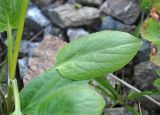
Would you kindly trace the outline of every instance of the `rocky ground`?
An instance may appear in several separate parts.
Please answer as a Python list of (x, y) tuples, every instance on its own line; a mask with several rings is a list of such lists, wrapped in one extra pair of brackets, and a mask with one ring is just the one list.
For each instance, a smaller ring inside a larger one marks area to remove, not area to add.
[[(54, 57), (58, 49), (68, 43), (82, 36), (84, 36), (94, 32), (105, 30), (116, 30), (128, 32), (133, 33), (140, 19), (141, 10), (139, 5), (136, 0), (32, 0), (30, 2), (26, 18), (25, 26), (22, 43), (21, 42), (20, 54), (19, 58), (18, 63), (17, 77), (22, 80), (24, 84), (26, 83), (35, 76), (42, 73), (46, 70), (54, 65)], [(154, 89), (152, 83), (158, 76), (154, 70), (158, 68), (149, 62), (150, 48), (150, 43), (144, 41), (143, 45), (136, 56), (133, 61), (120, 71), (116, 72), (115, 74), (141, 90), (147, 90)], [(153, 104), (147, 100), (142, 101), (142, 110), (145, 115), (159, 115), (157, 106)], [(105, 111), (107, 115), (133, 115), (121, 106), (117, 108), (107, 109)], [(6, 50), (4, 43), (7, 34), (3, 33), (0, 36), (1, 39), (0, 44), (0, 62), (3, 63), (4, 61)], [(160, 101), (160, 97), (157, 96), (156, 99)], [(1, 63), (0, 66), (1, 69)]]

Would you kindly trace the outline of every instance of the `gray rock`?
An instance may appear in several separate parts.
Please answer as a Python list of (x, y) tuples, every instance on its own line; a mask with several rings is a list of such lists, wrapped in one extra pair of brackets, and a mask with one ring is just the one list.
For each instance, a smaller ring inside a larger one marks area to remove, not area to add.
[(24, 57), (33, 55), (32, 54), (32, 49), (38, 46), (38, 43), (34, 43), (26, 40), (22, 40), (21, 43), (19, 53), (19, 57), (23, 58)]
[(33, 50), (37, 47), (38, 47), (40, 43), (38, 42), (29, 42), (28, 47), (28, 57), (31, 58), (33, 57)]
[(131, 60), (129, 63), (120, 70), (119, 70), (114, 73), (118, 76), (123, 76), (123, 81), (124, 79), (127, 83), (132, 84), (133, 83), (132, 78), (134, 74), (134, 66), (135, 66), (133, 62)]
[(157, 69), (159, 68), (148, 61), (144, 61), (146, 62), (143, 62), (135, 66), (134, 70), (135, 68), (135, 70), (133, 78), (134, 84), (138, 89), (143, 90), (150, 90), (154, 89), (153, 83), (158, 77), (157, 72), (156, 74), (156, 69)]
[(90, 33), (86, 31), (82, 28), (70, 28), (67, 30), (67, 34), (68, 36), (70, 41), (72, 41), (83, 36), (85, 36), (89, 34)]
[(108, 15), (115, 17), (115, 18), (120, 20), (125, 23), (130, 25), (131, 24), (135, 23), (135, 22), (139, 16), (140, 12), (140, 7), (136, 0), (106, 0), (102, 5), (100, 9), (101, 9), (102, 12)]
[[(141, 107), (142, 106), (146, 109), (150, 111), (155, 111), (159, 110), (159, 106), (151, 101), (147, 99), (144, 97), (142, 99), (141, 97), (138, 101), (141, 103)], [(159, 100), (160, 98), (158, 100), (153, 96), (150, 96), (156, 100), (159, 101), (160, 104), (160, 102)], [(150, 113), (149, 115), (151, 115)], [(157, 115), (159, 115), (158, 113)], [(155, 113), (155, 115), (156, 115), (156, 114)]]
[(84, 7), (80, 9), (75, 9), (73, 5), (72, 5), (67, 4), (63, 5), (59, 7), (53, 9), (49, 9), (49, 14), (52, 22), (58, 26), (62, 28), (71, 27), (86, 25), (91, 24), (95, 19), (99, 18), (100, 14), (99, 10), (95, 8), (91, 7)]
[(19, 72), (21, 80), (22, 78), (23, 80), (23, 77), (27, 74), (28, 66), (28, 58), (24, 57), (26, 58), (20, 59), (18, 60)]
[(50, 21), (42, 14), (40, 9), (34, 5), (33, 5), (31, 6), (30, 6), (27, 12), (26, 19), (30, 19), (31, 20), (35, 23), (39, 25), (41, 27), (47, 27), (50, 23)]
[(31, 39), (34, 35), (38, 33), (44, 28), (51, 24), (49, 20), (44, 16), (38, 7), (37, 7), (33, 4), (31, 4), (28, 9), (26, 17), (25, 25), (24, 34), (24, 38), (29, 39)]
[(116, 20), (112, 17), (110, 16), (106, 16), (103, 20), (101, 26), (101, 30), (115, 30), (127, 32), (131, 32), (130, 33), (134, 31), (135, 27), (136, 26), (132, 26), (125, 24), (124, 24)]
[(51, 36), (47, 36), (47, 37), (43, 39), (43, 41), (37, 46), (39, 47), (37, 47), (32, 50), (32, 58), (31, 56), (28, 60), (28, 68), (27, 72), (23, 78), (24, 85), (26, 83), (34, 77), (41, 74), (45, 71), (52, 67), (53, 67), (53, 66), (55, 62), (55, 57), (57, 50), (62, 47), (67, 43), (63, 41), (59, 38)]
[(29, 47), (28, 48), (29, 44), (29, 41), (25, 40), (22, 40), (21, 43), (19, 51), (19, 55), (20, 57), (24, 57), (28, 55)]
[(49, 9), (53, 9), (62, 5), (63, 5), (64, 0), (63, 2), (63, 0), (58, 0), (53, 3), (46, 6), (40, 7), (41, 10), (44, 15), (48, 18), (49, 18)]
[(145, 41), (143, 41), (143, 43), (136, 56), (134, 57), (133, 61), (135, 65), (136, 65), (142, 62), (149, 60), (150, 58), (151, 44), (149, 42)]
[(141, 107), (142, 115), (149, 115), (149, 110), (147, 110)]
[(128, 112), (128, 110), (123, 107), (119, 108), (113, 108), (107, 109), (105, 110), (105, 114), (103, 115), (134, 115), (132, 113)]
[(37, 6), (42, 7), (47, 6), (51, 4), (57, 0), (32, 0)]
[(96, 6), (102, 5), (100, 4), (104, 1), (102, 0), (76, 0), (77, 2), (85, 5), (90, 5), (93, 6), (91, 5)]
[(64, 41), (64, 35), (65, 37), (64, 33), (65, 34), (63, 29), (60, 28), (56, 26), (52, 27), (54, 26), (49, 26), (45, 28), (43, 36), (44, 35), (43, 39), (44, 38), (49, 35), (52, 35), (57, 36), (63, 39)]
[[(144, 62), (143, 62), (135, 66), (135, 70), (134, 75), (132, 81), (133, 79), (134, 83), (133, 85), (137, 87), (139, 89), (143, 91), (146, 90), (154, 90), (155, 88), (153, 84), (153, 83), (158, 77), (158, 76), (156, 72), (157, 69), (160, 69), (160, 68), (152, 64), (148, 61)], [(159, 106), (158, 106), (154, 103), (145, 98), (141, 98), (140, 101), (143, 107), (150, 110), (158, 110), (159, 108)], [(155, 100), (160, 100), (160, 97), (158, 96), (153, 96), (153, 98), (157, 99)]]
[(77, 3), (77, 1), (75, 0), (67, 0), (66, 4), (67, 3), (68, 4), (72, 4), (73, 5)]

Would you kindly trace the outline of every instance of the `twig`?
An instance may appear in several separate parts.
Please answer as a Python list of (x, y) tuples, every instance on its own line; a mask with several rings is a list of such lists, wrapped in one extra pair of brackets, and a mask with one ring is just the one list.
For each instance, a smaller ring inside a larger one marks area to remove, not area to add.
[[(136, 92), (140, 93), (142, 92), (138, 89), (129, 84), (116, 76), (112, 74), (107, 75), (113, 78), (119, 82), (123, 84), (127, 87), (135, 91)], [(145, 97), (149, 100), (156, 104), (156, 105), (160, 107), (160, 103), (153, 98), (147, 95), (144, 95), (144, 97)]]
[(142, 113), (141, 106), (140, 102), (138, 102), (138, 106), (140, 115), (144, 115)]
[(39, 35), (43, 33), (44, 29), (41, 30), (35, 35), (31, 38), (30, 42), (37, 38)]

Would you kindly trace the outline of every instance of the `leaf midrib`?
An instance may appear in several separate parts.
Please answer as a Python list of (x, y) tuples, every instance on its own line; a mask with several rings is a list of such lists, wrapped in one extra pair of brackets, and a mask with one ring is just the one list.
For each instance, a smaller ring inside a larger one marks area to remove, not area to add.
[[(85, 57), (86, 55), (89, 55), (97, 52), (96, 52), (103, 51), (104, 49), (101, 48), (95, 51), (93, 50), (87, 53), (84, 52), (78, 53), (76, 55), (74, 55), (66, 59), (65, 62), (61, 62), (61, 64), (59, 64), (55, 67), (57, 69), (61, 68), (61, 66), (63, 66), (63, 64), (70, 63), (70, 62), (74, 62), (79, 59), (78, 58)], [(136, 42), (133, 42), (128, 44), (122, 44), (123, 45), (115, 46), (115, 47), (107, 48), (109, 50), (109, 49), (113, 49), (113, 48), (120, 48), (126, 46), (134, 45), (134, 44), (140, 44), (140, 41), (137, 42), (137, 41)], [(77, 57), (79, 57), (77, 58)], [(111, 53), (110, 53), (111, 54)], [(122, 53), (121, 54), (122, 54)], [(124, 54), (123, 54), (124, 55)]]

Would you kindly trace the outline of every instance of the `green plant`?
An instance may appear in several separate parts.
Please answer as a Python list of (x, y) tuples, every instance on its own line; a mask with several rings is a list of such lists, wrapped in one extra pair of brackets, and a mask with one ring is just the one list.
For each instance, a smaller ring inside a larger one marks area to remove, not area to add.
[[(17, 61), (20, 44), (23, 28), (25, 17), (26, 12), (28, 4), (28, 0), (22, 0), (24, 1), (18, 0), (0, 0), (1, 4), (0, 5), (0, 32), (7, 31), (7, 37), (8, 37), (7, 41), (8, 47), (7, 46), (8, 68), (9, 72), (8, 73), (9, 78), (8, 79), (8, 95), (7, 100), (8, 101), (3, 101), (3, 103), (5, 106), (4, 112), (2, 108), (2, 114), (6, 114), (12, 111), (13, 106), (12, 99), (13, 94), (13, 90), (15, 91), (17, 87), (16, 85), (13, 85), (12, 81), (14, 81), (15, 77), (15, 73)], [(14, 45), (15, 44), (16, 44), (14, 48), (13, 47), (13, 42), (12, 33), (13, 29), (16, 29), (17, 33), (15, 41)], [(17, 111), (21, 112), (19, 111), (21, 110), (16, 110), (19, 108), (15, 108), (15, 114), (18, 113)], [(16, 94), (14, 93), (15, 94), (14, 96), (15, 98), (19, 96), (19, 95), (17, 92)], [(20, 103), (15, 103), (16, 107)], [(6, 102), (8, 103), (6, 104), (5, 102)], [(3, 94), (2, 92), (1, 94)]]
[[(61, 115), (100, 115), (105, 105), (105, 102), (101, 95), (93, 89), (97, 88), (90, 85), (90, 80), (95, 80), (102, 86), (110, 92), (104, 91), (107, 95), (116, 100), (118, 94), (114, 90), (110, 84), (104, 81), (105, 75), (113, 72), (120, 69), (130, 61), (134, 56), (138, 50), (142, 43), (139, 39), (127, 33), (115, 31), (105, 31), (99, 32), (92, 34), (70, 43), (60, 50), (57, 54), (55, 61), (56, 62), (55, 66), (47, 71), (43, 74), (36, 77), (27, 84), (22, 90), (19, 94), (16, 78), (15, 80), (15, 74), (16, 66), (18, 55), (23, 29), (25, 17), (26, 12), (28, 4), (28, 0), (0, 0), (0, 32), (7, 31), (8, 40), (8, 48), (7, 52), (8, 60), (8, 74), (9, 78), (8, 83), (8, 94), (6, 99), (2, 90), (0, 90), (0, 93), (3, 100), (1, 104), (1, 114), (20, 115)], [(16, 34), (15, 43), (12, 33), (13, 30), (16, 30)], [(14, 104), (12, 98), (12, 97), (14, 97)]]
[(152, 8), (153, 4), (159, 0), (139, 0), (141, 8), (141, 9), (143, 12), (148, 11)]
[(79, 9), (83, 7), (81, 4), (77, 3), (75, 4), (74, 5), (75, 9)]
[[(141, 44), (139, 40), (130, 35), (126, 33), (114, 31), (104, 31), (95, 33), (72, 42), (59, 51), (56, 57), (56, 65), (48, 71), (39, 77), (37, 77), (30, 82), (22, 91), (20, 94), (22, 109), (23, 113), (43, 115), (48, 113), (46, 112), (50, 112), (57, 115), (66, 114), (65, 111), (71, 111), (67, 115), (74, 114), (83, 114), (90, 115), (88, 114), (96, 115), (100, 115), (104, 106), (104, 102), (102, 98), (93, 90), (91, 86), (87, 85), (88, 81), (95, 78), (97, 82), (103, 85), (101, 77), (103, 78), (107, 73), (113, 72), (119, 69), (129, 62), (129, 60), (133, 58)], [(117, 95), (110, 86), (110, 90), (115, 96)], [(76, 106), (77, 102), (80, 98), (81, 102), (78, 106)], [(70, 105), (66, 109), (65, 105)], [(45, 104), (50, 106), (44, 107)], [(72, 81), (76, 79), (78, 81)], [(52, 98), (53, 102), (50, 102)], [(77, 108), (71, 108), (75, 106)], [(98, 109), (92, 109), (96, 107)], [(71, 99), (73, 100), (68, 100), (68, 98)], [(58, 103), (60, 105), (57, 107)], [(121, 58), (121, 61), (118, 59)], [(74, 91), (75, 88), (76, 94)], [(52, 90), (45, 90), (50, 89)], [(72, 103), (72, 105), (69, 104)]]
[(147, 16), (147, 19), (150, 15), (149, 11), (154, 7), (152, 6), (154, 6), (158, 3), (160, 2), (159, 0), (139, 0), (139, 2), (141, 10), (141, 17), (139, 22), (138, 25), (133, 33), (134, 36), (140, 37), (141, 31), (140, 33), (141, 27), (142, 26), (144, 21)]
[[(156, 66), (160, 66), (160, 33), (160, 15), (160, 1), (158, 0), (149, 1), (145, 0), (142, 0), (141, 2), (141, 6), (144, 12), (146, 10), (150, 10), (150, 12), (145, 21), (143, 22), (144, 18), (141, 22), (142, 22), (139, 27), (141, 28), (139, 30), (142, 37), (144, 39), (150, 42), (152, 46), (150, 56), (150, 62), (156, 65)], [(155, 80), (154, 84), (157, 88), (159, 90), (151, 91), (145, 91), (140, 93), (136, 93), (129, 96), (128, 98), (132, 99), (134, 98), (141, 97), (141, 96), (146, 94), (147, 95), (159, 95), (160, 91), (159, 92), (160, 84), (160, 78), (156, 80)], [(156, 71), (158, 76), (160, 75), (159, 70)], [(158, 103), (156, 104), (160, 106), (160, 104)], [(148, 3), (148, 7), (147, 5)]]
[[(152, 4), (150, 12), (150, 16), (152, 17), (146, 19), (142, 26), (141, 27), (141, 34), (143, 38), (150, 42), (151, 42), (152, 46), (152, 48), (150, 56), (150, 61), (154, 64), (158, 66), (160, 66), (160, 20), (159, 22), (160, 18), (160, 2), (159, 0), (155, 0)], [(159, 82), (160, 80), (159, 78), (158, 80), (156, 80), (154, 84), (156, 85), (154, 86), (160, 86)], [(159, 70), (157, 70), (157, 74), (159, 74)]]

